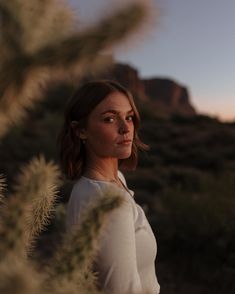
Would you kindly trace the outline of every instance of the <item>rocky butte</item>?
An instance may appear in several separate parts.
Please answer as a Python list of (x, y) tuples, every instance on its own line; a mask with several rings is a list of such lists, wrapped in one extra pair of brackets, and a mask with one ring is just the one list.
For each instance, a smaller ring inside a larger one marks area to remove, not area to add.
[(129, 89), (134, 96), (137, 101), (138, 107), (144, 107), (152, 112), (154, 111), (157, 116), (166, 117), (175, 114), (186, 116), (192, 116), (196, 115), (196, 111), (192, 105), (190, 101), (189, 91), (186, 86), (181, 85), (173, 80), (164, 78), (155, 77), (147, 79), (144, 79), (140, 77), (137, 70), (131, 66), (127, 64), (119, 63), (115, 63), (113, 67), (107, 72), (98, 76), (101, 78), (111, 78), (116, 80)]

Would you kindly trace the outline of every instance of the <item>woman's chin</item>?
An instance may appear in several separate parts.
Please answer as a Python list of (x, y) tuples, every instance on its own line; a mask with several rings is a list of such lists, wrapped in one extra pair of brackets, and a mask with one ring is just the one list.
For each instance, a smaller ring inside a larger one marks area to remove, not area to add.
[(131, 155), (131, 151), (129, 152), (124, 152), (121, 154), (119, 154), (118, 159), (126, 159), (130, 157)]

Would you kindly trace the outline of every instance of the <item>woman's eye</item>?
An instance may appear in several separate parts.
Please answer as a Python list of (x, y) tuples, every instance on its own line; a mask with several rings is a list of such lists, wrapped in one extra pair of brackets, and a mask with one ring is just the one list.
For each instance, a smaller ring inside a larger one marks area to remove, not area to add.
[(132, 115), (128, 116), (127, 116), (126, 120), (129, 121), (133, 121), (134, 116)]
[(114, 120), (114, 118), (112, 117), (107, 117), (103, 120), (108, 123), (112, 123)]

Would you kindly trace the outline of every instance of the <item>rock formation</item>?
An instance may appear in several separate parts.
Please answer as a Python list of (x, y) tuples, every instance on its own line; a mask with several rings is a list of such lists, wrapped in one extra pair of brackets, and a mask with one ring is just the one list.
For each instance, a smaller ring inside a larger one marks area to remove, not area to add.
[(140, 106), (144, 104), (146, 107), (151, 108), (152, 113), (154, 108), (157, 114), (163, 116), (167, 116), (173, 114), (178, 114), (186, 116), (191, 116), (196, 114), (196, 112), (190, 101), (189, 93), (187, 88), (172, 80), (168, 79), (160, 78), (142, 79), (139, 75), (137, 70), (131, 66), (127, 64), (119, 63), (115, 63), (113, 67), (108, 73), (102, 74), (101, 78), (110, 78), (114, 79), (119, 82), (124, 86), (128, 88), (134, 96)]
[(154, 78), (150, 79), (143, 79), (142, 82), (144, 84), (145, 94), (149, 97), (156, 107), (158, 106), (162, 108), (166, 111), (170, 113), (175, 113), (188, 116), (195, 115), (196, 111), (191, 104), (188, 90), (186, 87), (179, 84), (174, 81), (169, 79), (159, 78)]

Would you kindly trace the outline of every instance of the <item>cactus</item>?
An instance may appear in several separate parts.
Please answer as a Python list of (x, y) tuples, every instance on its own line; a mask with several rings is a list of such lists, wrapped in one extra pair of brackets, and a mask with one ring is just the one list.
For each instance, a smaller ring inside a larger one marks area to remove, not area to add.
[[(37, 159), (33, 159), (30, 164), (30, 165), (24, 168), (22, 172), (18, 178), (18, 184), (16, 190), (19, 195), (23, 195), (27, 193), (27, 197), (30, 204), (26, 212), (25, 228), (24, 241), (26, 250), (28, 253), (31, 248), (33, 241), (38, 234), (43, 230), (45, 226), (49, 224), (51, 215), (54, 210), (54, 205), (56, 200), (57, 190), (60, 182), (59, 178), (60, 174), (57, 166), (51, 162), (47, 163), (46, 162), (42, 155)], [(21, 185), (25, 182), (30, 184)]]
[(38, 159), (36, 158), (32, 159), (30, 163), (22, 168), (21, 172), (16, 180), (13, 194), (9, 196), (5, 204), (5, 209), (2, 209), (0, 217), (1, 221), (0, 226), (0, 235), (2, 241), (0, 245), (0, 260), (4, 259), (5, 255), (13, 253), (19, 256), (25, 256), (32, 239), (41, 231), (47, 222), (47, 221), (56, 198), (56, 187), (59, 181), (59, 172), (57, 166), (50, 162), (47, 164), (41, 155)]
[(42, 275), (36, 272), (32, 266), (32, 264), (20, 259), (16, 256), (12, 255), (13, 256), (6, 256), (4, 260), (0, 264), (0, 293), (9, 294), (23, 294), (27, 293), (32, 294), (39, 294), (41, 289)]
[[(57, 167), (52, 162), (46, 163), (43, 157), (33, 159), (28, 165), (23, 167), (15, 185), (14, 194), (9, 196), (5, 201), (5, 205), (4, 209), (1, 213), (0, 234), (1, 241), (0, 248), (0, 289), (5, 293), (11, 293), (13, 285), (11, 282), (16, 280), (21, 286), (22, 290), (16, 290), (20, 293), (36, 293), (36, 291), (41, 291), (51, 293), (87, 293), (98, 293), (95, 284), (96, 280), (95, 275), (91, 271), (91, 265), (97, 249), (97, 238), (105, 221), (106, 214), (121, 204), (122, 198), (114, 193), (106, 193), (104, 197), (93, 203), (84, 215), (84, 219), (78, 229), (74, 230), (73, 234), (65, 234), (63, 246), (58, 251), (51, 263), (44, 270), (45, 274), (41, 276), (40, 271), (34, 263), (26, 259), (27, 255), (28, 247), (33, 239), (43, 228), (47, 222), (56, 197), (56, 191), (55, 187), (59, 180), (59, 175)], [(30, 282), (32, 274), (33, 275), (35, 283)], [(30, 274), (25, 276), (25, 272)]]
[[(102, 51), (128, 37), (131, 32), (135, 32), (145, 21), (148, 15), (148, 6), (141, 1), (137, 1), (105, 18), (96, 25), (78, 33), (69, 15), (68, 9), (65, 4), (58, 8), (58, 1), (54, 0), (46, 1), (34, 0), (36, 1), (16, 0), (7, 1), (1, 0), (0, 3), (1, 25), (2, 34), (0, 40), (2, 55), (0, 59), (0, 97), (0, 137), (4, 135), (8, 130), (10, 126), (19, 122), (26, 116), (26, 109), (33, 107), (36, 101), (42, 98), (42, 95), (40, 87), (52, 78), (67, 77), (75, 74), (77, 78), (89, 72), (90, 67), (94, 70), (102, 67), (107, 59), (103, 58)], [(58, 22), (58, 19), (63, 22)]]
[(4, 192), (6, 188), (6, 181), (3, 175), (0, 175), (0, 206), (4, 204), (5, 203), (4, 198), (5, 200), (4, 193)]
[(56, 257), (54, 262), (54, 275), (58, 276), (59, 275), (69, 274), (73, 272), (78, 263), (81, 267), (88, 268), (91, 260), (92, 260), (92, 256), (97, 248), (97, 242), (96, 237), (101, 227), (105, 220), (104, 219), (108, 211), (120, 206), (122, 200), (115, 190), (105, 192), (101, 202), (100, 199), (91, 205), (87, 213), (83, 215), (83, 220), (77, 230), (73, 233), (67, 233), (70, 234), (66, 237), (66, 241), (63, 247), (59, 252)]
[[(0, 0), (0, 13), (1, 27), (0, 46), (1, 50), (0, 63), (0, 138), (4, 136), (12, 126), (23, 121), (27, 114), (27, 110), (35, 106), (37, 101), (43, 98), (42, 86), (46, 86), (51, 79), (64, 79), (75, 76), (77, 80), (91, 70), (98, 71), (107, 65), (107, 59), (102, 54), (103, 50), (115, 45), (127, 38), (144, 24), (148, 18), (150, 10), (144, 1), (137, 0), (130, 3), (123, 8), (113, 12), (110, 16), (105, 17), (95, 25), (81, 32), (77, 30), (75, 16), (64, 2), (53, 0)], [(49, 222), (56, 202), (58, 188), (61, 183), (61, 176), (58, 168), (53, 162), (46, 162), (42, 155), (33, 159), (21, 169), (12, 192), (5, 196), (5, 178), (0, 175), (0, 293), (72, 293), (102, 293), (95, 287), (96, 275), (90, 270), (97, 248), (98, 237), (102, 230), (107, 214), (121, 205), (122, 199), (117, 195), (108, 193), (88, 210), (81, 225), (74, 234), (64, 236), (65, 241), (52, 260), (43, 270), (29, 256), (36, 238)]]
[(107, 190), (103, 197), (89, 204), (88, 207), (82, 217), (82, 220), (79, 226), (75, 227), (72, 232), (65, 233), (63, 246), (59, 248), (53, 260), (52, 260), (48, 269), (48, 278), (53, 291), (56, 293), (62, 288), (70, 283), (75, 285), (74, 289), (77, 289), (78, 293), (99, 293), (95, 286), (96, 280), (96, 275), (92, 271), (92, 263), (99, 247), (99, 236), (101, 233), (105, 233), (102, 229), (106, 223), (108, 213), (119, 207), (122, 204), (123, 200), (122, 196), (118, 194), (116, 190)]

